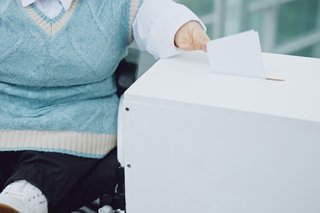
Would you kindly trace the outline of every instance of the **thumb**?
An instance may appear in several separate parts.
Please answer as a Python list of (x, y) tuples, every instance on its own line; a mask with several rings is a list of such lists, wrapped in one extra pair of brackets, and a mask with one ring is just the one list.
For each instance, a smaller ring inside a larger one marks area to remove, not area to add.
[(198, 47), (196, 49), (202, 50), (206, 52), (207, 50), (207, 44), (209, 40), (210, 40), (208, 36), (202, 28), (200, 29), (198, 30), (200, 31), (195, 32), (193, 36), (195, 37), (193, 39), (194, 43), (194, 47)]
[(210, 40), (208, 36), (206, 34), (206, 37), (205, 37), (199, 41), (201, 46), (201, 48), (200, 49), (206, 52), (207, 52), (207, 44), (209, 41)]

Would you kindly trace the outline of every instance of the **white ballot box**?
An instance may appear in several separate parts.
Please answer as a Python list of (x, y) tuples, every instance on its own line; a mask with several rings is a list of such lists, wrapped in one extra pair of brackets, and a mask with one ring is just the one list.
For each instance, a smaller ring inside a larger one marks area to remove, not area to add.
[(158, 62), (146, 73), (125, 93), (122, 107), (120, 108), (122, 123), (121, 132), (125, 174), (127, 213), (300, 213), (320, 213), (320, 59), (270, 54), (263, 54), (263, 61), (267, 77), (281, 80), (268, 80), (210, 73), (206, 53), (194, 52), (167, 59), (163, 59)]

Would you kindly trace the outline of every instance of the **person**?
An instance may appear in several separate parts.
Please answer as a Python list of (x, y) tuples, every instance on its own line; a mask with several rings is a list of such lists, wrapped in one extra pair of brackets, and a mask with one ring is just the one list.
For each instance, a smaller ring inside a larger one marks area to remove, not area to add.
[(116, 146), (116, 133), (118, 102), (113, 74), (118, 64), (126, 54), (126, 50), (134, 38), (140, 49), (148, 51), (158, 58), (165, 58), (178, 54), (183, 50), (206, 50), (206, 44), (209, 40), (202, 22), (191, 10), (184, 6), (169, 0), (96, 0), (0, 0), (0, 175), (0, 212), (44, 213), (52, 211), (74, 186), (78, 182), (100, 161), (112, 153)]

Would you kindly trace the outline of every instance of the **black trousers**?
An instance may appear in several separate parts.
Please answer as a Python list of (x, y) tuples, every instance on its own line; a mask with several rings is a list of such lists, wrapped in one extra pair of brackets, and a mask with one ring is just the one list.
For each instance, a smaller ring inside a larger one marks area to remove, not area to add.
[(49, 212), (60, 213), (66, 213), (76, 209), (97, 198), (104, 193), (112, 194), (117, 181), (117, 169), (119, 165), (117, 161), (116, 150), (112, 150), (104, 159), (96, 159), (84, 158), (58, 153), (48, 153), (31, 151), (13, 152), (0, 152), (0, 186), (1, 190), (7, 185), (18, 180), (25, 180), (37, 187), (44, 193), (48, 201), (49, 208)]

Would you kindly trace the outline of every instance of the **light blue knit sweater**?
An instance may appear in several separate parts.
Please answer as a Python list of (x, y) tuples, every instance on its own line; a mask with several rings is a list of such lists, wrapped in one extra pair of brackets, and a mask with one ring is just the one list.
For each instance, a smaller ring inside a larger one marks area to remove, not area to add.
[(41, 151), (65, 153), (84, 157), (101, 158), (116, 146), (116, 132), (118, 101), (113, 74), (119, 62), (126, 55), (126, 49), (129, 44), (132, 22), (139, 5), (139, 0), (75, 0), (68, 12), (62, 11), (60, 15), (52, 20), (47, 18), (34, 6), (23, 8), (19, 0), (0, 0), (0, 151), (36, 150)]

